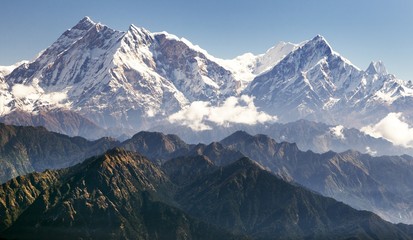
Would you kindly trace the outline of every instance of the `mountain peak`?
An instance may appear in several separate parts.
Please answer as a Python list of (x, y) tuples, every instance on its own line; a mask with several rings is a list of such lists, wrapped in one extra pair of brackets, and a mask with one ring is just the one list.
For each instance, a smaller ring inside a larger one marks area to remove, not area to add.
[(94, 21), (88, 16), (86, 16), (82, 18), (81, 21), (86, 22), (94, 23)]
[(315, 36), (311, 41), (318, 42), (325, 44), (329, 46), (330, 46), (328, 42), (325, 37), (319, 34)]
[(306, 46), (312, 46), (316, 49), (320, 49), (320, 50), (324, 49), (327, 50), (327, 53), (332, 53), (332, 49), (330, 45), (325, 38), (321, 35), (316, 35), (315, 37), (303, 45)]
[(142, 131), (141, 131), (137, 133), (130, 139), (153, 139), (160, 143), (160, 141), (165, 140), (171, 140), (179, 142), (183, 142), (177, 135), (171, 134), (165, 134), (161, 132)]
[(229, 136), (221, 140), (220, 143), (224, 145), (225, 146), (233, 144), (233, 143), (241, 140), (241, 138), (243, 142), (244, 141), (253, 137), (253, 136), (246, 132), (241, 130), (235, 132)]
[(230, 164), (223, 168), (225, 168), (230, 169), (235, 172), (241, 170), (241, 171), (248, 170), (259, 171), (263, 170), (266, 171), (264, 167), (262, 165), (255, 161), (247, 157), (243, 157)]
[(280, 62), (283, 58), (293, 51), (299, 46), (297, 45), (289, 42), (285, 42), (281, 41), (269, 49), (263, 54), (259, 55), (258, 58), (254, 56), (249, 58), (251, 59), (255, 59), (257, 61), (258, 59), (258, 65), (256, 69), (254, 70), (256, 74), (259, 74), (264, 72), (270, 69)]
[(140, 28), (133, 24), (130, 24), (129, 29), (128, 27), (128, 31), (139, 30)]
[(125, 149), (118, 147), (114, 147), (116, 148), (110, 149), (107, 151), (106, 152), (107, 155), (111, 156), (122, 155), (126, 155), (128, 153)]
[(315, 40), (320, 40), (325, 41), (325, 39), (322, 35), (318, 34), (312, 39)]
[(241, 158), (237, 161), (234, 163), (237, 164), (244, 166), (257, 166), (256, 162), (247, 157), (243, 157)]
[(372, 74), (387, 75), (388, 73), (386, 68), (383, 62), (381, 61), (372, 61), (366, 71), (368, 74)]
[(80, 20), (72, 29), (84, 30), (88, 30), (89, 29), (95, 25), (97, 24), (92, 20), (91, 19), (90, 17), (86, 16)]
[(235, 132), (230, 136), (243, 137), (252, 137), (252, 135), (248, 133), (247, 132), (242, 130), (239, 130)]
[(149, 34), (150, 32), (144, 28), (143, 27), (139, 27), (133, 24), (131, 24), (128, 29), (128, 31), (133, 32), (143, 32)]
[(158, 163), (162, 163), (172, 158), (181, 153), (188, 151), (189, 147), (187, 144), (176, 135), (170, 134), (165, 135), (165, 134), (159, 132), (155, 132), (141, 131), (133, 136), (132, 138), (122, 143), (122, 147), (123, 147), (127, 150), (138, 152), (142, 154), (152, 161)]
[(311, 42), (315, 42), (327, 45), (330, 47), (331, 47), (329, 43), (328, 42), (325, 37), (319, 34), (318, 34), (309, 41)]
[(152, 33), (142, 27), (138, 27), (133, 24), (131, 24), (128, 29), (127, 34), (134, 40), (132, 41), (136, 41), (141, 44), (147, 44), (151, 42), (152, 37)]

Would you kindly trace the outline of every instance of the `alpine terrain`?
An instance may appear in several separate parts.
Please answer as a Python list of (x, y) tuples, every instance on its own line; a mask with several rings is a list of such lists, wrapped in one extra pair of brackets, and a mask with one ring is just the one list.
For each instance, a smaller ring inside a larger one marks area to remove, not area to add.
[(185, 39), (166, 32), (151, 32), (144, 28), (131, 25), (123, 32), (84, 17), (32, 60), (0, 67), (0, 239), (261, 239), (413, 239), (413, 82), (400, 79), (388, 72), (382, 61), (374, 61), (365, 69), (361, 69), (335, 51), (323, 36), (318, 35), (299, 43), (280, 42), (261, 54), (246, 53), (232, 59), (223, 59), (210, 55), (207, 51)]
[[(230, 127), (237, 124), (252, 126), (271, 123), (277, 121), (285, 123), (302, 119), (307, 119), (332, 125), (358, 129), (378, 122), (391, 113), (403, 114), (403, 121), (411, 124), (413, 113), (409, 107), (412, 103), (413, 87), (412, 82), (402, 80), (388, 73), (382, 61), (372, 62), (366, 70), (362, 70), (333, 50), (324, 37), (319, 35), (310, 40), (297, 44), (281, 42), (263, 54), (255, 55), (248, 53), (231, 60), (224, 60), (209, 55), (206, 51), (184, 39), (165, 32), (152, 33), (145, 29), (131, 25), (126, 32), (115, 30), (85, 17), (78, 24), (66, 31), (49, 47), (43, 51), (32, 62), (22, 62), (13, 66), (0, 68), (0, 114), (2, 121), (11, 124), (43, 126), (51, 130), (71, 135), (78, 135), (94, 139), (107, 135), (116, 137), (159, 126), (180, 125), (190, 127), (194, 135), (217, 125)], [(236, 110), (250, 110), (245, 117), (234, 117)], [(234, 114), (212, 114), (234, 108)], [(67, 129), (64, 124), (57, 124), (62, 118), (73, 127)]]

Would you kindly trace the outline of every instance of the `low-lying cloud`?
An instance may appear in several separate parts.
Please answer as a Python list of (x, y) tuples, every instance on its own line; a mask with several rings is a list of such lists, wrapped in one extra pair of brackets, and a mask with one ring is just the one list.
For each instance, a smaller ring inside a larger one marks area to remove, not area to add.
[(15, 84), (12, 88), (12, 94), (17, 98), (25, 98), (29, 96), (37, 93), (36, 89), (32, 86), (28, 86), (21, 84)]
[(48, 101), (46, 102), (57, 104), (64, 101), (67, 97), (67, 94), (63, 92), (50, 92), (52, 93), (42, 95), (42, 97), (41, 97), (43, 101)]
[(211, 123), (213, 123), (222, 126), (233, 124), (242, 124), (253, 125), (259, 123), (273, 122), (277, 120), (277, 116), (272, 116), (264, 112), (258, 110), (253, 101), (253, 98), (245, 95), (238, 98), (234, 97), (230, 97), (225, 100), (222, 105), (217, 106), (213, 106), (208, 102), (200, 101), (196, 101), (178, 112), (171, 115), (168, 119), (171, 123), (177, 123), (191, 128), (196, 131), (208, 130), (212, 129)]
[(339, 139), (345, 139), (344, 132), (344, 126), (342, 125), (338, 125), (334, 127), (331, 127), (330, 130), (331, 134), (332, 134)]
[(391, 142), (395, 145), (406, 147), (413, 147), (413, 129), (405, 121), (401, 112), (397, 113), (390, 113), (376, 124), (367, 126), (362, 128), (361, 131), (372, 136), (377, 138), (381, 137)]
[(55, 92), (45, 93), (44, 90), (37, 86), (37, 87), (31, 85), (15, 84), (12, 88), (11, 92), (14, 96), (15, 98), (22, 99), (28, 99), (34, 101), (38, 101), (54, 105), (58, 105), (66, 99), (67, 99), (67, 94), (64, 92)]
[(365, 148), (366, 153), (372, 156), (376, 156), (377, 155), (377, 151), (374, 150), (368, 146)]

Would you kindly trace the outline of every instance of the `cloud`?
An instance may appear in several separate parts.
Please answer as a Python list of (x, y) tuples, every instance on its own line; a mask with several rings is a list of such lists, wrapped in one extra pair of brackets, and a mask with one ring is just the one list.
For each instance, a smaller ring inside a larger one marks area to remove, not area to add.
[(17, 98), (25, 98), (29, 96), (37, 93), (36, 89), (32, 86), (28, 86), (21, 84), (15, 84), (12, 88), (12, 94)]
[(48, 102), (52, 104), (57, 104), (61, 102), (67, 98), (67, 94), (63, 92), (50, 92), (52, 93), (42, 95), (41, 98), (42, 101)]
[(67, 93), (65, 92), (55, 92), (45, 93), (43, 89), (38, 86), (28, 85), (19, 84), (15, 84), (12, 88), (11, 92), (14, 96), (14, 97), (19, 99), (23, 99), (23, 98), (36, 101), (53, 105), (58, 105), (66, 99), (67, 99)]
[(395, 145), (406, 147), (413, 147), (413, 129), (405, 121), (403, 117), (401, 112), (397, 113), (392, 112), (394, 113), (390, 113), (376, 124), (374, 125), (369, 125), (362, 128), (361, 131), (372, 136), (377, 138), (380, 137), (384, 138), (391, 142)]
[(168, 119), (171, 123), (176, 123), (187, 126), (196, 131), (200, 131), (212, 129), (212, 127), (208, 124), (213, 123), (222, 126), (239, 123), (240, 124), (254, 125), (258, 123), (273, 122), (277, 120), (277, 116), (272, 116), (258, 110), (253, 101), (253, 98), (242, 94), (241, 98), (231, 97), (227, 98), (220, 106), (213, 106), (208, 102), (196, 101), (178, 112), (171, 115)]
[(200, 131), (212, 129), (211, 127), (203, 123), (203, 122), (206, 118), (209, 112), (211, 107), (209, 103), (200, 101), (195, 101), (190, 105), (176, 113), (172, 114), (168, 119), (171, 123), (178, 123), (182, 125), (187, 126), (196, 131)]
[(344, 132), (343, 134), (344, 126), (340, 125), (336, 125), (338, 126), (332, 127), (330, 129), (331, 134), (338, 138), (339, 139), (345, 139)]
[(376, 151), (372, 149), (368, 146), (365, 148), (367, 154), (371, 155), (372, 156), (376, 156), (377, 155), (377, 151)]

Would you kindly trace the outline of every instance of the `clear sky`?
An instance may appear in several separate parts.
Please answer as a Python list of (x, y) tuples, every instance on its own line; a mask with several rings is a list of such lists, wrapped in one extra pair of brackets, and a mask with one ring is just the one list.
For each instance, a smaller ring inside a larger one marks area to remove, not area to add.
[(115, 29), (125, 31), (130, 24), (145, 28), (152, 32), (165, 31), (187, 39), (203, 48), (216, 57), (231, 58), (246, 52), (257, 54), (262, 53), (281, 40), (296, 43), (313, 38), (317, 34), (323, 35), (334, 49), (362, 69), (366, 69), (372, 60), (383, 60), (388, 71), (405, 80), (413, 80), (413, 0), (407, 0), (243, 0), (95, 0), (0, 0), (0, 65), (9, 65), (24, 59), (30, 60), (56, 40), (65, 30), (71, 28), (84, 16), (89, 16), (94, 20)]

